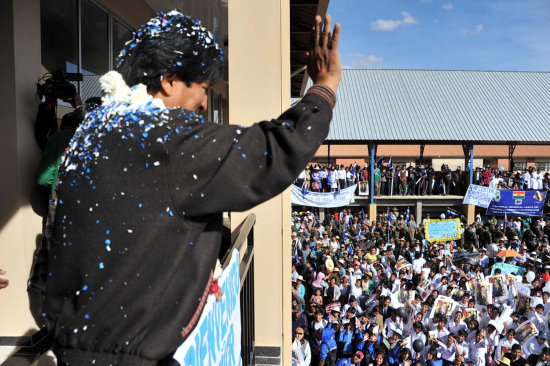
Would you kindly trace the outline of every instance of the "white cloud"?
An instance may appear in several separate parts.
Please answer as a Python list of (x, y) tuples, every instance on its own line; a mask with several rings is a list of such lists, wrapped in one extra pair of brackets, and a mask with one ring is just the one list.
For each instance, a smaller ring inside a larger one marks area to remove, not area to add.
[(411, 16), (409, 13), (405, 12), (401, 12), (402, 17), (403, 15), (403, 21), (402, 19), (403, 25), (417, 25), (419, 24), (418, 20)]
[(371, 29), (375, 31), (392, 31), (396, 29), (401, 26), (408, 25), (415, 25), (419, 24), (418, 20), (406, 12), (401, 12), (402, 17), (404, 18), (395, 20), (389, 19), (387, 20), (379, 19), (371, 23)]
[(354, 53), (350, 54), (346, 54), (351, 60), (351, 68), (361, 68), (368, 67), (382, 63), (384, 61), (383, 57), (373, 55), (369, 55), (358, 53)]
[(454, 8), (452, 4), (453, 3), (446, 3), (442, 5), (443, 9), (448, 10), (452, 10)]
[(465, 35), (473, 35), (481, 33), (483, 30), (483, 24), (478, 24), (474, 26), (473, 29), (466, 29), (464, 28), (460, 29), (460, 32)]

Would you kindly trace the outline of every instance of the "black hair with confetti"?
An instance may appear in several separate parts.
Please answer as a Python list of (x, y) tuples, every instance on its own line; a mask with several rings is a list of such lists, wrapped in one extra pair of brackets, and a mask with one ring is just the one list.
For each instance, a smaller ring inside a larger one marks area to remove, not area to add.
[(118, 56), (116, 70), (120, 72), (127, 84), (131, 86), (141, 83), (146, 85), (148, 92), (156, 92), (160, 90), (162, 77), (169, 73), (174, 73), (181, 80), (187, 83), (209, 81), (211, 85), (223, 77), (223, 52), (212, 33), (202, 26), (200, 21), (174, 10), (167, 13), (160, 12), (134, 32), (132, 40), (128, 41)]

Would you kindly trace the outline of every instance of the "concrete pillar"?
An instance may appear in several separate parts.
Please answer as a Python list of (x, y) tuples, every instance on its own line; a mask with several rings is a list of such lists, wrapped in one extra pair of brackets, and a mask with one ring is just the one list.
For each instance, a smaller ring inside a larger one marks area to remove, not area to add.
[(377, 205), (375, 204), (370, 204), (367, 206), (369, 218), (371, 221), (376, 218), (377, 214)]
[(466, 219), (467, 224), (472, 224), (475, 220), (475, 205), (463, 205), (463, 212)]
[(415, 216), (417, 224), (422, 222), (422, 201), (418, 200), (417, 199), (415, 206)]

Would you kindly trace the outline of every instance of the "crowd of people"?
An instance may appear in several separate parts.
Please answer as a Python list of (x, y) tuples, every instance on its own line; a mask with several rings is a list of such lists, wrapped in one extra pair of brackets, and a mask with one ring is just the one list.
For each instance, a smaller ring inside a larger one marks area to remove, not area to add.
[[(305, 211), (292, 213), (293, 365), (384, 365), (395, 366), (428, 365), (505, 366), (550, 364), (549, 328), (550, 324), (550, 259), (549, 244), (550, 226), (544, 218), (517, 217), (505, 223), (501, 218), (476, 216), (476, 222), (469, 224), (461, 216), (461, 239), (447, 241), (426, 241), (425, 225), (430, 215), (417, 221), (414, 216), (388, 209), (377, 217), (369, 218), (361, 208), (354, 212), (347, 209), (327, 215), (322, 221), (315, 212)], [(438, 218), (449, 218), (442, 214)]]
[[(386, 195), (390, 196), (397, 195), (464, 195), (469, 183), (468, 173), (459, 166), (454, 170), (445, 164), (441, 166), (440, 170), (436, 170), (431, 164), (414, 166), (399, 165), (377, 164), (374, 170), (374, 196)], [(325, 167), (314, 163), (303, 170), (295, 182), (296, 185), (315, 192), (328, 192), (358, 184), (357, 191), (361, 190), (359, 185), (369, 183), (370, 167), (367, 163), (363, 168), (355, 164), (348, 166), (328, 163)], [(472, 177), (473, 184), (505, 189), (528, 189), (549, 190), (550, 173), (542, 172), (540, 168), (531, 167), (513, 172), (507, 172), (502, 168), (487, 166), (476, 168)]]

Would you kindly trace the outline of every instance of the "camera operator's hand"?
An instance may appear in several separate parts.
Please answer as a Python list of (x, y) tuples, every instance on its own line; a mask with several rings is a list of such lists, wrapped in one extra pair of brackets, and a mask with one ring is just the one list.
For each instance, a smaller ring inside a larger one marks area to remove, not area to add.
[(71, 104), (71, 105), (73, 108), (77, 108), (79, 106), (83, 104), (82, 101), (81, 97), (77, 92), (74, 97), (67, 101)]
[(307, 70), (314, 83), (326, 86), (335, 92), (340, 82), (341, 76), (341, 65), (340, 56), (338, 51), (338, 47), (340, 31), (340, 25), (336, 23), (333, 34), (331, 31), (331, 16), (326, 13), (324, 24), (320, 15), (316, 16), (314, 29), (312, 33), (312, 39), (309, 52), (307, 54), (308, 58), (307, 65)]

